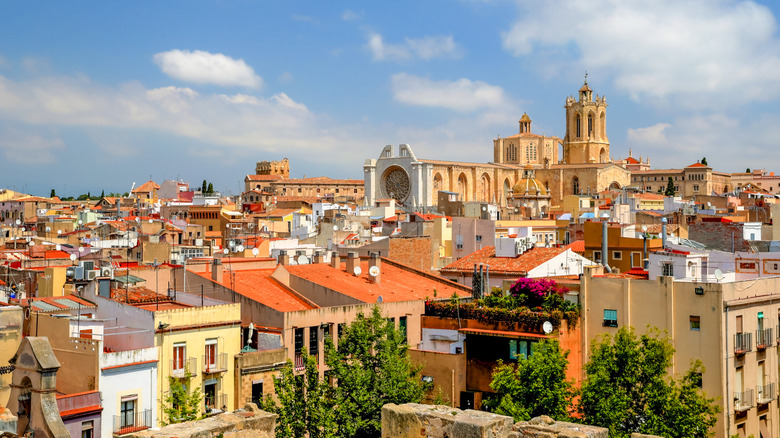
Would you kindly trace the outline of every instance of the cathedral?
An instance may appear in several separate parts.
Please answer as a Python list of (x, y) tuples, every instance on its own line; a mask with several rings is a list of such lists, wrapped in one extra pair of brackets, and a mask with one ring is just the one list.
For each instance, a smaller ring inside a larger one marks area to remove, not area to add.
[[(565, 195), (594, 193), (623, 188), (631, 183), (631, 170), (626, 164), (638, 162), (630, 156), (628, 160), (612, 161), (606, 127), (607, 102), (604, 96), (595, 96), (586, 79), (576, 96), (567, 97), (565, 104), (566, 128), (564, 138), (533, 134), (531, 117), (524, 113), (519, 122), (519, 133), (493, 139), (493, 161), (486, 163), (473, 163), (417, 158), (409, 145), (401, 144), (396, 154), (392, 145), (384, 147), (378, 159), (367, 159), (364, 165), (365, 197), (367, 205), (373, 205), (379, 199), (392, 198), (407, 210), (428, 210), (436, 205), (439, 191), (458, 193), (462, 201), (490, 202), (503, 206), (534, 205), (532, 216), (544, 215), (550, 207), (559, 205)], [(649, 168), (649, 163), (639, 163)]]

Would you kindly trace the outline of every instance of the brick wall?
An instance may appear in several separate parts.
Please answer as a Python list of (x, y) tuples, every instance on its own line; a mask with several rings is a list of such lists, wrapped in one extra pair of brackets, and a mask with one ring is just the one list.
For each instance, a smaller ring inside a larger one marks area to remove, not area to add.
[(430, 272), (431, 268), (434, 264), (431, 239), (430, 237), (395, 237), (389, 239), (389, 251), (388, 258), (416, 269), (426, 272)]
[[(699, 222), (689, 225), (689, 239), (705, 244), (709, 248), (728, 252), (737, 251), (750, 251), (749, 242), (743, 238), (742, 223), (712, 222)], [(732, 238), (733, 240), (733, 250), (732, 247)]]

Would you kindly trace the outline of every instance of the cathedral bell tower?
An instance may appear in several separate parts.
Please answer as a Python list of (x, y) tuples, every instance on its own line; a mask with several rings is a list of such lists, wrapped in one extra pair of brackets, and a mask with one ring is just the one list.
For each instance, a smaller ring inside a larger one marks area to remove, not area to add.
[(610, 163), (609, 142), (606, 132), (606, 110), (607, 106), (605, 97), (596, 95), (594, 100), (592, 89), (588, 86), (586, 73), (584, 85), (580, 88), (577, 99), (571, 96), (566, 99), (565, 107), (566, 113), (566, 132), (563, 142), (563, 159), (565, 164)]

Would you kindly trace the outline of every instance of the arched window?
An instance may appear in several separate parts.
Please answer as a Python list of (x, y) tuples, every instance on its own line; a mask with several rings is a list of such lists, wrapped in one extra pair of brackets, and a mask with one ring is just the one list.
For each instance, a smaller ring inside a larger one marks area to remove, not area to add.
[(593, 135), (593, 116), (594, 115), (590, 114), (588, 116), (588, 135), (591, 136)]
[(576, 121), (576, 137), (581, 137), (581, 120), (579, 116), (577, 116)]

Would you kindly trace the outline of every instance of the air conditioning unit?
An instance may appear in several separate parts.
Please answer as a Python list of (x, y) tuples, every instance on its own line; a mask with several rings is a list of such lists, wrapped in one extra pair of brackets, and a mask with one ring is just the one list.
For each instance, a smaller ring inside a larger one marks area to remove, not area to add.
[(102, 267), (100, 271), (100, 276), (103, 277), (113, 277), (113, 270), (109, 267)]
[(82, 261), (80, 264), (82, 268), (86, 271), (89, 271), (94, 269), (94, 261)]
[(86, 280), (94, 280), (97, 276), (99, 272), (98, 270), (88, 270), (90, 271), (86, 271)]

